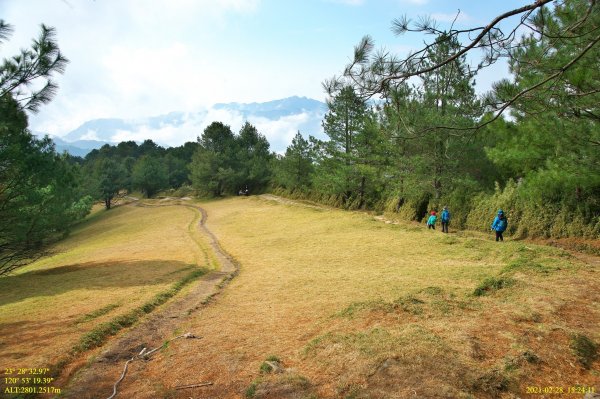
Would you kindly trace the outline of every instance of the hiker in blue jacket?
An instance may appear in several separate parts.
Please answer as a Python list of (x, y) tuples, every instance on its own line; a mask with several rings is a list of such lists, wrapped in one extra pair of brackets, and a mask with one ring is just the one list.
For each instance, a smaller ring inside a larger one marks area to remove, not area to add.
[(506, 230), (508, 222), (506, 217), (502, 209), (500, 209), (497, 214), (490, 228), (496, 232), (496, 241), (503, 241), (503, 232)]
[(450, 213), (447, 206), (444, 206), (441, 216), (442, 232), (448, 233), (448, 227), (450, 219)]

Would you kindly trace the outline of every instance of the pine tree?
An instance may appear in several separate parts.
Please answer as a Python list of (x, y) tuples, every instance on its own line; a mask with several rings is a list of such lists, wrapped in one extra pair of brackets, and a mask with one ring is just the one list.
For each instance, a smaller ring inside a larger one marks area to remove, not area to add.
[(275, 177), (277, 183), (285, 188), (293, 191), (298, 190), (305, 192), (311, 188), (314, 170), (315, 155), (313, 147), (310, 141), (305, 139), (299, 132), (293, 137), (291, 145), (287, 147), (285, 155), (276, 162)]

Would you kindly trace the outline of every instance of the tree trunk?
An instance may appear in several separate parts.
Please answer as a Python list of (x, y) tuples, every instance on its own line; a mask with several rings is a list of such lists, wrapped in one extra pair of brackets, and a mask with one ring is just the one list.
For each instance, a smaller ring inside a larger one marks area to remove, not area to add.
[(366, 179), (363, 175), (361, 178), (361, 181), (359, 195), (359, 209), (362, 209), (364, 205), (365, 201), (364, 199), (365, 195), (365, 191)]

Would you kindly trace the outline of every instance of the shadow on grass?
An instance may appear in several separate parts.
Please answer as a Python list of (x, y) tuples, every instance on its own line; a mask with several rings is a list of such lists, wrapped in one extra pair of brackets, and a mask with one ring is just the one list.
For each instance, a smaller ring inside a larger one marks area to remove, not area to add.
[(50, 297), (81, 289), (101, 290), (109, 288), (143, 286), (151, 284), (169, 284), (180, 280), (184, 272), (192, 269), (196, 266), (177, 261), (156, 260), (152, 261), (99, 262), (90, 262), (27, 272), (19, 275), (0, 277), (0, 306), (36, 297)]

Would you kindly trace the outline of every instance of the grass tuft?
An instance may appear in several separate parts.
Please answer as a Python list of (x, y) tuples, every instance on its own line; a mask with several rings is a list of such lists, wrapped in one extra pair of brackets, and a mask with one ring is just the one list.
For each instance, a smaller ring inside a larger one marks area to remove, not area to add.
[(267, 361), (271, 361), (281, 363), (280, 357), (279, 359), (278, 357), (274, 355), (271, 355), (266, 358)]
[(444, 291), (441, 287), (434, 286), (430, 286), (423, 289), (421, 292), (428, 295), (437, 296), (442, 295)]
[(505, 360), (504, 371), (509, 372), (519, 369), (522, 365), (527, 363), (535, 365), (540, 363), (540, 359), (533, 351), (527, 350), (515, 357), (510, 357)]
[(453, 236), (450, 236), (444, 235), (442, 239), (439, 240), (441, 244), (452, 245), (462, 242), (460, 240)]
[(510, 386), (510, 381), (501, 371), (494, 369), (487, 372), (477, 378), (472, 384), (472, 388), (477, 391), (481, 391), (492, 395), (495, 397), (499, 397), (500, 393), (508, 390)]
[(539, 364), (540, 362), (540, 358), (534, 353), (530, 351), (526, 351), (522, 353), (522, 356), (525, 361), (531, 364)]
[(429, 286), (414, 293), (405, 295), (391, 302), (384, 301), (383, 299), (377, 299), (368, 301), (354, 302), (333, 316), (336, 317), (354, 318), (361, 312), (372, 312), (393, 313), (401, 311), (417, 316), (427, 314), (434, 314), (447, 315), (452, 314), (456, 309), (467, 310), (471, 308), (471, 304), (469, 302), (457, 300), (454, 294), (445, 292), (442, 288), (435, 286)]
[(473, 295), (478, 296), (482, 296), (487, 295), (495, 291), (505, 288), (509, 287), (515, 284), (516, 280), (509, 277), (489, 277), (484, 280), (481, 284), (474, 289)]
[(378, 299), (376, 300), (357, 302), (352, 303), (348, 306), (336, 314), (335, 316), (343, 317), (352, 318), (358, 313), (362, 311), (382, 311), (388, 313), (394, 311), (396, 307), (394, 304), (386, 302), (382, 299)]
[(273, 370), (273, 368), (266, 362), (262, 362), (259, 368), (260, 373), (263, 374), (267, 374), (272, 372)]
[(250, 384), (246, 389), (244, 393), (244, 396), (249, 399), (250, 399), (255, 397), (257, 388), (260, 381), (256, 380), (255, 380), (250, 383)]
[(260, 365), (259, 370), (261, 374), (277, 373), (283, 371), (280, 358), (274, 355), (271, 355), (266, 358), (266, 360)]
[(402, 310), (408, 313), (415, 315), (419, 315), (423, 314), (423, 306), (426, 302), (412, 295), (407, 295), (396, 300), (395, 303), (400, 306)]
[(101, 346), (109, 337), (118, 333), (121, 329), (132, 326), (136, 322), (145, 314), (149, 313), (175, 295), (186, 285), (204, 274), (205, 270), (196, 270), (177, 282), (168, 290), (155, 295), (150, 301), (143, 304), (139, 307), (123, 315), (117, 316), (110, 321), (100, 324), (90, 331), (82, 336), (77, 344), (72, 348), (71, 353), (76, 354)]
[(504, 274), (516, 272), (523, 272), (532, 271), (537, 273), (548, 274), (553, 271), (557, 270), (557, 268), (552, 268), (541, 264), (534, 261), (528, 256), (521, 256), (514, 260), (509, 263), (502, 269), (501, 274)]
[(259, 399), (274, 398), (292, 398), (315, 399), (319, 397), (313, 392), (312, 385), (306, 377), (295, 373), (285, 373), (276, 375), (259, 377), (252, 382), (245, 390), (244, 395), (247, 398), (255, 398)]
[(585, 369), (589, 369), (594, 361), (598, 356), (598, 345), (588, 337), (582, 334), (576, 334), (572, 336), (570, 346), (573, 351), (579, 362)]
[(122, 305), (120, 304), (110, 304), (87, 314), (83, 316), (75, 322), (78, 323), (82, 323), (87, 322), (102, 316), (108, 313), (114, 309), (119, 307)]

